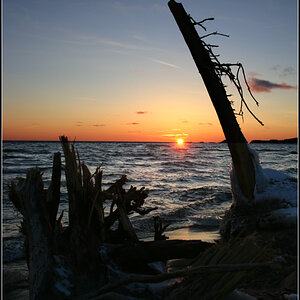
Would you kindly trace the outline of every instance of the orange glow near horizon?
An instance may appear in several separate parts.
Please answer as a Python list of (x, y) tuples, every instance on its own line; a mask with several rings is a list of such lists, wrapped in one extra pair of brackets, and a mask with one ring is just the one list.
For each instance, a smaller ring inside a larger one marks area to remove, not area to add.
[[(192, 128), (186, 131), (186, 139), (176, 138), (176, 135), (167, 129), (163, 130), (146, 128), (141, 128), (134, 130), (128, 130), (128, 128), (122, 128), (123, 126), (115, 128), (101, 127), (100, 128), (90, 126), (86, 128), (82, 127), (62, 126), (51, 126), (21, 127), (13, 126), (10, 128), (4, 126), (2, 140), (19, 140), (52, 141), (59, 141), (59, 136), (64, 135), (69, 137), (69, 139), (80, 141), (111, 141), (144, 142), (175, 142), (177, 146), (182, 146), (187, 142), (191, 142), (195, 143), (200, 142), (222, 142), (225, 138), (221, 128), (216, 129), (205, 132), (197, 128)], [(284, 139), (298, 137), (296, 130), (285, 130), (277, 126), (273, 126), (278, 130), (274, 134), (274, 130), (270, 129), (258, 131), (251, 128), (242, 130), (248, 142), (249, 142), (255, 139), (267, 140), (272, 139)]]
[[(113, 111), (107, 108), (102, 108), (100, 104), (91, 107), (87, 106), (83, 109), (81, 105), (69, 107), (62, 103), (62, 109), (57, 111), (55, 107), (43, 108), (40, 112), (38, 109), (28, 112), (24, 103), (17, 108), (11, 106), (11, 102), (7, 102), (4, 106), (3, 123), (3, 140), (16, 140), (59, 141), (59, 136), (63, 135), (68, 136), (70, 140), (85, 141), (115, 141), (138, 142), (170, 142), (182, 147), (188, 142), (222, 142), (225, 138), (220, 123), (214, 109), (208, 99), (200, 101), (192, 97), (191, 105), (187, 106), (182, 104), (180, 98), (172, 97), (172, 100), (176, 99), (176, 107), (171, 105), (171, 99), (166, 94), (163, 102), (162, 100), (140, 111), (134, 100), (130, 108), (124, 105)], [(279, 114), (275, 115), (276, 121), (268, 114), (263, 120), (266, 126), (262, 127), (248, 116), (244, 124), (238, 119), (243, 133), (249, 142), (255, 139), (267, 140), (272, 139), (284, 139), (297, 137), (297, 116), (293, 112), (279, 119)], [(184, 140), (181, 145), (179, 140)], [(71, 114), (65, 114), (66, 110)]]

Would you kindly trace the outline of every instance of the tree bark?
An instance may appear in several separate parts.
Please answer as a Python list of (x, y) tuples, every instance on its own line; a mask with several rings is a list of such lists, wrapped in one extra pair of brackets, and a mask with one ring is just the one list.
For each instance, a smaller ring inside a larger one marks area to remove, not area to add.
[[(209, 265), (203, 266), (187, 269), (155, 275), (147, 275), (135, 274), (129, 275), (120, 279), (119, 281), (107, 284), (98, 290), (83, 296), (92, 300), (105, 299), (105, 294), (114, 291), (120, 287), (134, 282), (153, 283), (161, 282), (169, 279), (176, 278), (188, 277), (195, 276), (193, 277), (205, 276), (209, 276), (210, 274), (223, 273), (232, 273), (244, 271), (249, 271), (261, 268), (263, 269), (270, 268), (276, 264), (272, 261), (267, 261), (267, 262), (247, 264), (231, 264)], [(183, 297), (172, 297), (167, 299), (180, 299)], [(209, 298), (203, 297), (206, 299), (216, 299), (214, 298)], [(101, 296), (104, 295), (104, 297)]]
[(194, 257), (208, 248), (216, 244), (213, 243), (205, 242), (198, 240), (159, 240), (161, 241), (142, 242), (131, 244), (117, 245), (111, 246), (111, 250), (109, 252), (109, 256), (113, 258), (116, 262), (122, 266), (126, 266), (130, 267), (142, 264), (146, 264), (151, 262), (160, 261), (164, 261), (172, 259), (186, 258), (190, 258)]
[(53, 229), (54, 229), (56, 222), (56, 218), (58, 210), (60, 199), (60, 192), (61, 170), (61, 154), (62, 153), (58, 152), (54, 154), (53, 163), (52, 176), (51, 183), (48, 189), (47, 194), (47, 206), (49, 214), (50, 223)]
[(253, 195), (255, 183), (255, 172), (250, 153), (247, 146), (247, 142), (241, 131), (229, 101), (227, 97), (225, 89), (215, 70), (214, 66), (211, 60), (208, 52), (205, 48), (190, 18), (185, 11), (181, 3), (178, 3), (173, 0), (171, 0), (167, 3), (184, 38), (203, 80), (215, 109), (222, 127), (232, 158), (234, 168), (236, 172), (240, 188), (244, 196), (249, 200), (253, 200)]
[(22, 204), (24, 215), (25, 225), (27, 230), (29, 261), (29, 275), (30, 295), (30, 299), (52, 299), (54, 283), (53, 269), (54, 263), (52, 249), (53, 241), (46, 204), (46, 200), (43, 194), (43, 184), (40, 171), (36, 169), (31, 169), (27, 175), (24, 188), (19, 195)]

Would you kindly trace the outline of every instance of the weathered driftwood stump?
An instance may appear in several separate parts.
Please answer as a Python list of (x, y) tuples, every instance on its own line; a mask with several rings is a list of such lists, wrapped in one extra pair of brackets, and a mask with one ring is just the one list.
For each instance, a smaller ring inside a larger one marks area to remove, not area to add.
[[(144, 188), (138, 189), (132, 187), (126, 191), (123, 187), (127, 180), (125, 174), (106, 190), (102, 190), (102, 171), (98, 167), (93, 175), (80, 159), (73, 146), (69, 145), (67, 138), (62, 136), (61, 141), (65, 158), (65, 170), (68, 195), (68, 215), (69, 225), (64, 227), (62, 223), (63, 212), (57, 219), (57, 214), (60, 202), (61, 166), (61, 153), (55, 153), (53, 161), (52, 180), (48, 189), (44, 188), (41, 172), (37, 169), (31, 169), (28, 173), (26, 179), (20, 179), (18, 183), (11, 182), (9, 197), (18, 211), (24, 216), (21, 225), (21, 231), (24, 235), (27, 262), (29, 270), (30, 299), (63, 299), (76, 296), (107, 283), (107, 267), (101, 256), (100, 248), (106, 247), (108, 256), (124, 270), (134, 270), (137, 264), (140, 270), (149, 271), (147, 263), (177, 258), (192, 257), (212, 245), (201, 241), (160, 241), (166, 237), (162, 234), (165, 228), (158, 217), (155, 218), (155, 242), (141, 242), (138, 238), (128, 216), (133, 210), (143, 216), (156, 208), (143, 209), (143, 205), (148, 193)], [(109, 212), (105, 212), (103, 202), (110, 202)], [(112, 229), (113, 225), (117, 222), (117, 229)]]
[(54, 289), (53, 291), (54, 281), (54, 260), (53, 256), (54, 242), (54, 233), (51, 226), (50, 216), (47, 209), (46, 194), (45, 196), (41, 174), (37, 169), (33, 169), (28, 172), (26, 179), (19, 182), (17, 186), (12, 185), (12, 189), (10, 197), (15, 205), (23, 215), (22, 232), (25, 233), (25, 242), (29, 272), (29, 279), (31, 299), (47, 299), (58, 296)]

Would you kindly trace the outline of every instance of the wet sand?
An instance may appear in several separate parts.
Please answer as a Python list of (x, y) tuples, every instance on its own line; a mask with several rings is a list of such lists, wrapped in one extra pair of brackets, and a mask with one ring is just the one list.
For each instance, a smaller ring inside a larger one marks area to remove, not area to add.
[(8, 263), (3, 266), (3, 299), (11, 300), (18, 299), (22, 300), (29, 299), (28, 273), (27, 265), (25, 260), (17, 260), (19, 261)]

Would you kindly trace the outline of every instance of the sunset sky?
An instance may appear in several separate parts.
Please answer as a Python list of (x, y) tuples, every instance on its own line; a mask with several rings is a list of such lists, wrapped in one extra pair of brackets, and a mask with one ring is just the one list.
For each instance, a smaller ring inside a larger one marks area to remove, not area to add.
[[(218, 142), (224, 140), (224, 136), (211, 101), (183, 38), (167, 5), (168, 1), (148, 0), (127, 0), (121, 1), (93, 0), (3, 0), (3, 87), (2, 98), (3, 140), (57, 140), (61, 134), (77, 140), (112, 141), (173, 141), (178, 138), (193, 142)], [(197, 32), (201, 35), (216, 31), (227, 34), (231, 37), (213, 36), (206, 38), (207, 42), (219, 45), (215, 50), (221, 62), (241, 62), (244, 66), (248, 80), (259, 103), (259, 107), (246, 95), (250, 108), (266, 126), (262, 126), (245, 110), (244, 120), (237, 118), (247, 140), (258, 139), (281, 139), (297, 137), (297, 97), (297, 0), (182, 0), (185, 10), (197, 21), (214, 16), (214, 21), (205, 22), (206, 32), (199, 27)], [(233, 88), (229, 86), (227, 92), (234, 95), (234, 109), (239, 110), (239, 101)]]

